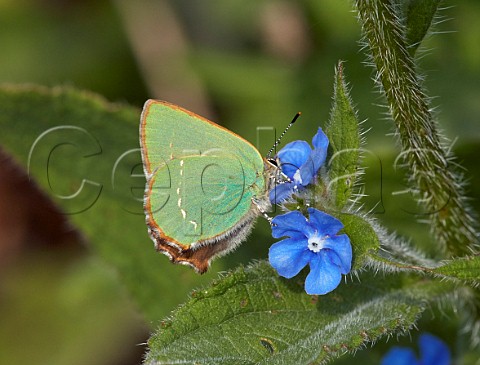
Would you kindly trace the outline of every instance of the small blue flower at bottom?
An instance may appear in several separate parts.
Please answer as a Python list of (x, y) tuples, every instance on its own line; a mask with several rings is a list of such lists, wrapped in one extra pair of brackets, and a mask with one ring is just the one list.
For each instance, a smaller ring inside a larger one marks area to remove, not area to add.
[(417, 360), (416, 356), (413, 350), (409, 348), (397, 347), (393, 347), (385, 356), (382, 360), (381, 365), (451, 365), (451, 357), (450, 352), (446, 344), (442, 340), (437, 337), (427, 333), (423, 333), (419, 338), (420, 360)]
[(269, 262), (276, 269), (280, 276), (291, 278), (298, 274), (306, 265), (310, 264), (310, 271), (305, 282), (305, 289), (308, 294), (326, 294), (335, 289), (340, 283), (342, 274), (347, 274), (351, 271), (352, 250), (349, 238), (346, 234), (336, 235), (343, 228), (343, 224), (335, 218), (314, 208), (308, 208), (309, 220), (300, 211), (293, 211), (275, 217), (272, 221), (272, 234), (273, 238), (289, 237), (272, 245), (269, 251)]

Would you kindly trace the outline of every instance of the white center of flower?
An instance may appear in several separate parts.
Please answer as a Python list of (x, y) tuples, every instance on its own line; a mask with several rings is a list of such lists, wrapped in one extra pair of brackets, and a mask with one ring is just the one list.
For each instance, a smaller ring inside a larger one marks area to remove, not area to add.
[(303, 181), (300, 174), (300, 169), (297, 169), (293, 177), (295, 183), (297, 183), (301, 185), (303, 185)]
[(308, 248), (312, 251), (316, 253), (320, 251), (320, 250), (324, 248), (324, 243), (326, 238), (328, 238), (328, 236), (318, 237), (320, 236), (314, 235), (308, 239)]

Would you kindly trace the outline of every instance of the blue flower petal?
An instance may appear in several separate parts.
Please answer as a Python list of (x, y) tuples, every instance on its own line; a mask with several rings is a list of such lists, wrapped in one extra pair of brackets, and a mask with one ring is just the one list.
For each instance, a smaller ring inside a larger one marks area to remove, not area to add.
[(278, 204), (289, 198), (294, 191), (294, 185), (296, 185), (292, 182), (286, 182), (278, 184), (269, 192), (269, 198), (271, 203), (274, 204)]
[(420, 365), (415, 356), (414, 351), (408, 348), (394, 347), (382, 358), (381, 365)]
[(310, 224), (314, 226), (320, 234), (333, 236), (344, 227), (342, 223), (337, 219), (329, 215), (314, 208), (308, 208), (309, 218)]
[(314, 179), (314, 178), (317, 174), (318, 169), (315, 168), (315, 164), (311, 156), (309, 156), (306, 162), (300, 167), (299, 171), (301, 179), (301, 185), (306, 186), (310, 184)]
[(329, 249), (338, 257), (339, 261), (336, 262), (340, 267), (342, 274), (347, 274), (351, 271), (352, 253), (352, 249), (349, 238), (346, 234), (343, 234), (338, 236), (333, 236), (328, 239), (324, 243), (324, 248)]
[(279, 275), (287, 278), (291, 278), (299, 273), (307, 264), (311, 259), (314, 254), (307, 247), (308, 243), (306, 239), (294, 239), (290, 238), (277, 242), (270, 247), (269, 254), (269, 260), (272, 267), (276, 269)]
[(319, 127), (317, 132), (313, 138), (312, 143), (314, 147), (314, 149), (324, 150), (326, 151), (328, 147), (329, 143), (329, 142), (328, 138), (320, 127)]
[(272, 236), (275, 238), (280, 238), (285, 236), (294, 237), (292, 238), (300, 237), (304, 238), (308, 237), (307, 234), (312, 234), (314, 233), (312, 229), (308, 223), (306, 219), (300, 211), (290, 211), (288, 213), (274, 217), (272, 220)]
[(313, 143), (314, 149), (310, 155), (311, 163), (313, 166), (312, 171), (314, 171), (314, 176), (317, 175), (319, 169), (324, 163), (326, 159), (328, 146), (329, 145), (329, 141), (327, 137), (323, 132), (321, 128), (319, 128), (317, 134), (313, 137), (312, 141)]
[(317, 175), (318, 171), (325, 162), (327, 154), (327, 150), (320, 149), (317, 149), (313, 150), (310, 156), (310, 159), (314, 162), (312, 162), (315, 173), (314, 175)]
[(310, 262), (310, 272), (307, 276), (305, 283), (305, 289), (307, 294), (314, 295), (314, 294), (321, 295), (328, 293), (335, 289), (339, 285), (341, 278), (340, 268), (331, 261), (327, 254), (326, 250), (320, 250)]
[(323, 251), (332, 264), (336, 266), (340, 272), (342, 271), (341, 266), (342, 268), (342, 263), (339, 257), (334, 251), (330, 250), (325, 250)]
[(449, 365), (451, 362), (451, 357), (449, 349), (444, 342), (437, 337), (427, 333), (420, 335), (419, 344), (421, 357), (421, 361), (422, 365)]
[(291, 179), (293, 180), (294, 175), (299, 168), (305, 163), (311, 154), (312, 150), (309, 144), (305, 141), (294, 141), (289, 143), (278, 152), (277, 156), (281, 164), (282, 172)]

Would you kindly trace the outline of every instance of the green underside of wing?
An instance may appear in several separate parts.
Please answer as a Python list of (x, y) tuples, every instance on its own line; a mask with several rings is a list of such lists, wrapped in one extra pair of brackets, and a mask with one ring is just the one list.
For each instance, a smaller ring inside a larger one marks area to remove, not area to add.
[(145, 122), (143, 126), (145, 136), (142, 148), (147, 161), (147, 172), (151, 173), (152, 190), (148, 192), (146, 198), (150, 204), (152, 218), (164, 235), (184, 245), (211, 239), (228, 231), (237, 225), (250, 212), (253, 197), (259, 197), (265, 194), (264, 162), (257, 150), (249, 143), (233, 133), (203, 119), (167, 104), (153, 102), (147, 107)]

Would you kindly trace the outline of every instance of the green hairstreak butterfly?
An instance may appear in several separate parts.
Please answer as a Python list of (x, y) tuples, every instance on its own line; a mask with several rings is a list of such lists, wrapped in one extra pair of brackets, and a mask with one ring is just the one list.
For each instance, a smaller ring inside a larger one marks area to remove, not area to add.
[(155, 244), (157, 250), (167, 255), (172, 262), (191, 266), (200, 274), (207, 270), (212, 258), (225, 254), (237, 247), (247, 237), (257, 216), (269, 208), (268, 190), (272, 187), (277, 167), (267, 162), (253, 145), (234, 133), (208, 120), (178, 106), (163, 101), (149, 100), (144, 105), (140, 125), (140, 142), (146, 182), (144, 201), (144, 207), (149, 234)]

